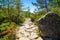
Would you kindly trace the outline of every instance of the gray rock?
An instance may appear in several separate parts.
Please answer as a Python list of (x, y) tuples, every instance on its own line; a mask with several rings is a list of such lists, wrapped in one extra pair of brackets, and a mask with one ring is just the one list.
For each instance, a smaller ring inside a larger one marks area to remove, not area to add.
[(58, 14), (53, 13), (49, 13), (47, 14), (42, 18), (39, 20), (38, 19), (38, 24), (37, 24), (39, 28), (39, 29), (41, 32), (41, 36), (45, 37), (43, 36), (55, 37), (59, 37), (60, 35), (60, 16), (56, 15)]

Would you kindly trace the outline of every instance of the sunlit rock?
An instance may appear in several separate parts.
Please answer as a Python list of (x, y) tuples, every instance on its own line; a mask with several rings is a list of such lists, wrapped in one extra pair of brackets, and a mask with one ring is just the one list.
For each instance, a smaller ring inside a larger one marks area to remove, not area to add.
[(25, 37), (29, 37), (30, 35), (30, 33), (29, 32), (25, 32), (24, 35)]
[(39, 36), (35, 34), (37, 33), (32, 32), (30, 38), (33, 39), (37, 38)]
[(22, 37), (18, 40), (29, 40), (31, 39), (24, 37)]

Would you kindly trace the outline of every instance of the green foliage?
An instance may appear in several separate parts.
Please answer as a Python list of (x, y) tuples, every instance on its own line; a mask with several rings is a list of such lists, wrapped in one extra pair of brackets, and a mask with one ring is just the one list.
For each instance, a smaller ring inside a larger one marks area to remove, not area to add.
[[(24, 17), (21, 15), (20, 17), (21, 7), (22, 6), (20, 0), (5, 0), (7, 1), (4, 0), (0, 2), (4, 2), (0, 4), (2, 4), (2, 5), (0, 9), (0, 16), (3, 16), (1, 17), (0, 18), (0, 24), (4, 21), (5, 22), (9, 22), (7, 21), (11, 22), (15, 22), (17, 24), (25, 22), (24, 21)], [(3, 18), (2, 19), (2, 17), (3, 17)]]
[[(13, 27), (13, 31), (14, 29), (15, 27), (16, 29), (16, 24), (22, 24), (24, 22), (25, 18), (22, 14), (21, 16), (20, 13), (22, 10), (21, 5), (22, 7), (20, 0), (3, 0), (1, 1), (0, 2), (1, 2), (0, 7), (0, 36), (1, 34), (1, 33), (5, 31), (11, 27)], [(9, 34), (7, 34), (2, 37), (0, 37), (0, 40), (8, 40), (8, 36), (7, 35)]]
[(0, 37), (0, 40), (9, 40), (9, 35), (10, 37), (11, 33), (8, 33), (8, 34), (2, 37)]
[(19, 18), (15, 17), (15, 19), (13, 18), (14, 19), (13, 22), (15, 22), (17, 24), (22, 24), (25, 20), (26, 19), (22, 16), (18, 17)]
[(0, 24), (3, 22), (4, 18), (0, 17)]
[(56, 6), (60, 7), (60, 0), (49, 0), (49, 5), (53, 7), (58, 7)]
[[(34, 5), (40, 8), (45, 8), (43, 7), (47, 6), (46, 0), (36, 0), (36, 3), (31, 3)], [(45, 3), (46, 3), (46, 4), (45, 5)]]
[(47, 1), (49, 0), (36, 0), (36, 2), (31, 4), (35, 5), (38, 9), (38, 10), (43, 9), (45, 8), (47, 13), (48, 11), (48, 5)]
[[(6, 9), (4, 13), (3, 9), (1, 12), (0, 23), (0, 25), (3, 21), (6, 22), (15, 22), (17, 24), (25, 22), (24, 21), (24, 16), (23, 18), (24, 15), (18, 16), (18, 13), (17, 9), (12, 7), (11, 6), (9, 10), (10, 12), (9, 11), (10, 15), (8, 15), (6, 11), (7, 11)], [(4, 8), (7, 9), (9, 8)], [(1, 9), (0, 8), (0, 10), (1, 10)], [(20, 15), (20, 12), (19, 14)]]
[(60, 16), (60, 7), (55, 7), (55, 8), (50, 11), (57, 14)]
[(8, 40), (8, 35), (4, 35), (6, 36), (0, 38), (0, 40)]
[(34, 22), (35, 16), (35, 14), (31, 14), (30, 17), (32, 22)]
[(43, 10), (38, 12), (34, 14), (32, 14), (30, 15), (31, 21), (35, 23), (36, 25), (37, 20), (43, 16), (44, 16), (46, 12), (47, 11)]
[(31, 14), (29, 11), (23, 11), (19, 14), (22, 16), (26, 18), (29, 18)]
[[(6, 23), (3, 23), (0, 25), (0, 33), (8, 29), (9, 27), (13, 26), (11, 24), (12, 22), (6, 22)], [(13, 25), (16, 25), (13, 23)], [(10, 25), (11, 25), (11, 26)], [(15, 27), (15, 26), (14, 27)]]
[(0, 40), (8, 40), (10, 35), (10, 32), (3, 36), (1, 36), (1, 33), (5, 31), (8, 31), (6, 30), (12, 27), (14, 31), (15, 27), (16, 29), (16, 24), (13, 22), (5, 22), (7, 23), (2, 23), (0, 26)]
[(40, 36), (40, 32), (39, 29), (36, 29), (36, 33), (39, 37)]

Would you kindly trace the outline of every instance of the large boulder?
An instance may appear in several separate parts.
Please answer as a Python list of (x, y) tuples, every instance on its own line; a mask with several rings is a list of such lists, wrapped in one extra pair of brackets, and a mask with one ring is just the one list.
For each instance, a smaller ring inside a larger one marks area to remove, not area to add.
[(47, 13), (45, 16), (38, 20), (38, 26), (42, 37), (47, 37), (45, 36), (52, 37), (60, 37), (60, 16), (56, 15), (58, 14), (52, 13)]

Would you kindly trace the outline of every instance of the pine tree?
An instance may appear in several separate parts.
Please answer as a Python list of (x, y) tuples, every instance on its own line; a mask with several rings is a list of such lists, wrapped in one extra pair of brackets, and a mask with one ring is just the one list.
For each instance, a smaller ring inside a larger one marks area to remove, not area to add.
[(48, 6), (47, 8), (48, 3), (46, 2), (49, 0), (36, 0), (36, 3), (31, 3), (36, 6), (37, 6), (38, 9), (42, 9), (46, 8), (46, 12), (48, 12)]

